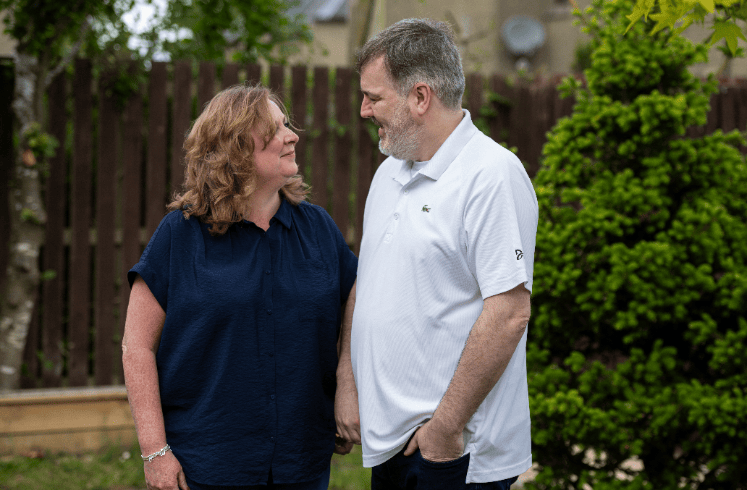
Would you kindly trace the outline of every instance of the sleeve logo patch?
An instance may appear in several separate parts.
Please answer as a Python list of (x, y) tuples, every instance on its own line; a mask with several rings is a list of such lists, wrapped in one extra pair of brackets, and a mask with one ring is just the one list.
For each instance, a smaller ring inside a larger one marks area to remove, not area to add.
[(521, 260), (523, 258), (523, 254), (522, 250), (516, 249), (518, 250), (515, 250), (516, 255), (517, 259), (517, 260)]
[(430, 212), (431, 208), (427, 205), (424, 205), (421, 210), (423, 212)]

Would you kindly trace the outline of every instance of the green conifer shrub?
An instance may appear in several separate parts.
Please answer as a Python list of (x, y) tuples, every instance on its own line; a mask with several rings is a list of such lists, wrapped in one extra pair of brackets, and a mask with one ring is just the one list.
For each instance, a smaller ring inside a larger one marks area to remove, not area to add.
[(712, 79), (702, 83), (688, 72), (689, 65), (705, 60), (705, 48), (662, 30), (650, 36), (651, 25), (639, 22), (624, 35), (632, 2), (595, 0), (583, 18), (594, 49), (584, 85), (569, 77), (562, 88), (577, 98), (573, 114), (555, 125), (543, 150), (543, 167), (534, 180), (540, 211), (528, 352), (534, 459), (541, 469), (535, 481), (525, 486), (540, 489), (712, 489), (747, 490), (747, 168), (739, 147), (746, 142), (738, 132), (691, 137), (688, 128), (705, 124), (710, 96), (717, 88)]

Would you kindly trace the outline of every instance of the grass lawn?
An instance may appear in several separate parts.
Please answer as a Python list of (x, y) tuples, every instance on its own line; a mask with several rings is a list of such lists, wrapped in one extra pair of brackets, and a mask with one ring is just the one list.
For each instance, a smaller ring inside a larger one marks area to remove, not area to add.
[[(137, 447), (125, 451), (115, 447), (102, 452), (78, 455), (68, 454), (14, 456), (0, 458), (0, 490), (145, 490), (145, 485), (139, 451)], [(361, 446), (356, 446), (352, 453), (346, 456), (333, 456), (332, 464), (330, 490), (370, 490), (370, 469), (361, 468)]]

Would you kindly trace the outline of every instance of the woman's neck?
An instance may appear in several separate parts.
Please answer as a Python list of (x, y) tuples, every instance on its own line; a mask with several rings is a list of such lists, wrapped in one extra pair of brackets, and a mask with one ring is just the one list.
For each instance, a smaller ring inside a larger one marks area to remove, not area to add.
[(244, 219), (248, 220), (264, 230), (267, 231), (270, 225), (270, 221), (277, 212), (281, 204), (281, 198), (279, 192), (276, 190), (272, 192), (267, 192), (255, 191), (249, 198), (244, 215)]

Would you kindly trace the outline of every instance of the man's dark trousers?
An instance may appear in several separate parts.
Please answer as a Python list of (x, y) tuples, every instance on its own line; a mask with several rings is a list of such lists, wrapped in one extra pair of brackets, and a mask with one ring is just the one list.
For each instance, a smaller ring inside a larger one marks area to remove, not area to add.
[(510, 486), (516, 481), (517, 477), (495, 482), (465, 484), (469, 463), (469, 453), (456, 460), (442, 463), (432, 462), (423, 458), (419, 450), (409, 456), (404, 456), (404, 449), (387, 461), (374, 467), (372, 471), (372, 483), (371, 490), (509, 490)]

